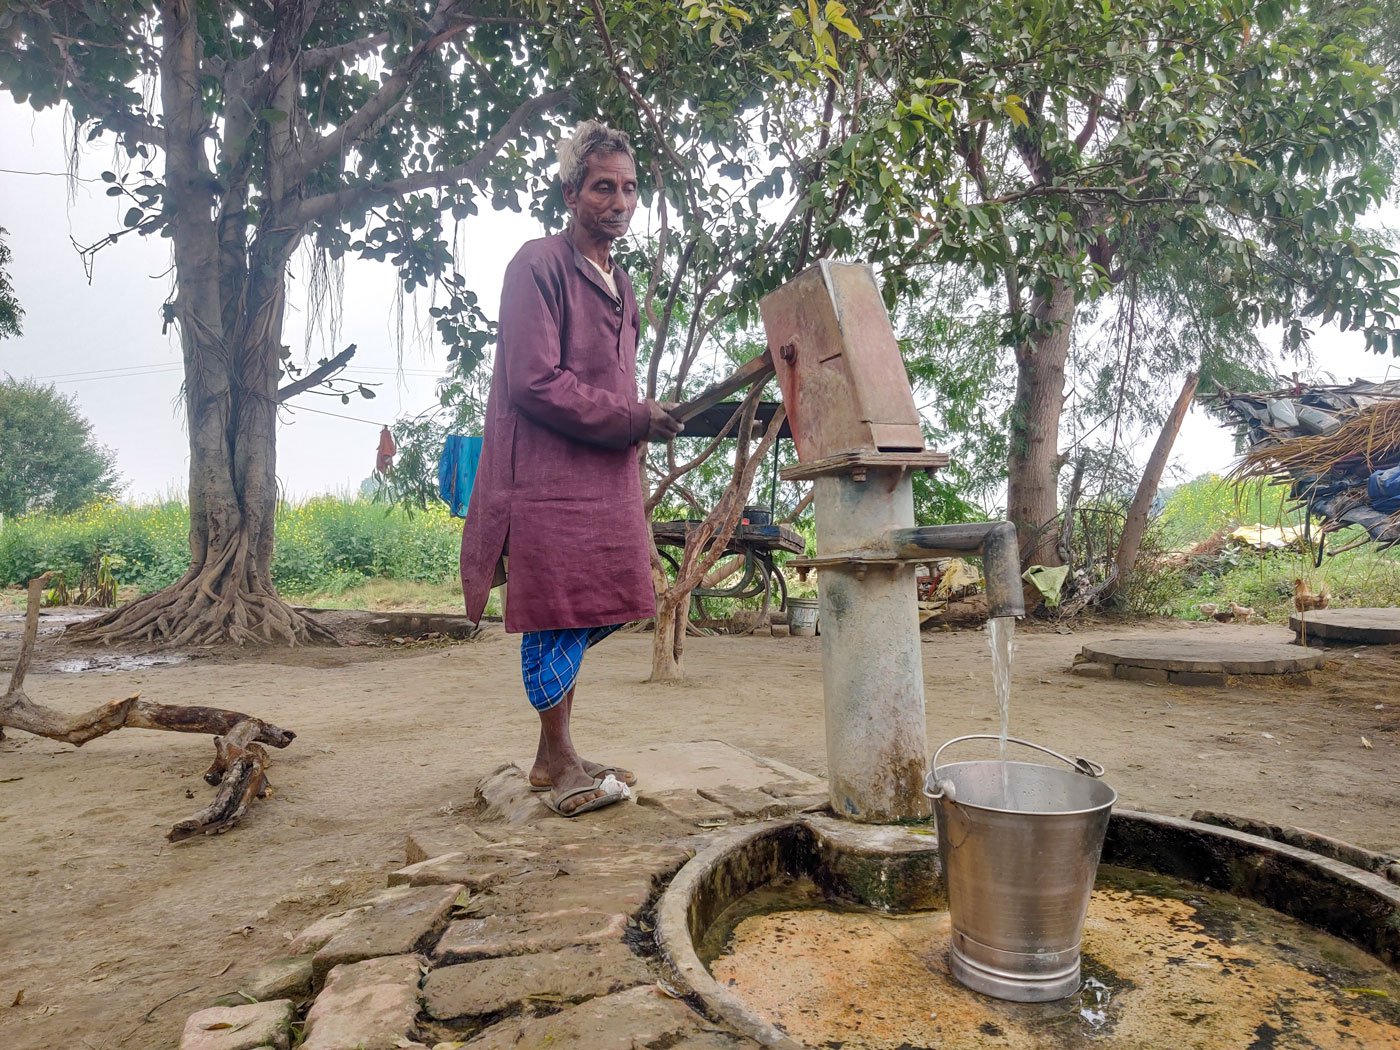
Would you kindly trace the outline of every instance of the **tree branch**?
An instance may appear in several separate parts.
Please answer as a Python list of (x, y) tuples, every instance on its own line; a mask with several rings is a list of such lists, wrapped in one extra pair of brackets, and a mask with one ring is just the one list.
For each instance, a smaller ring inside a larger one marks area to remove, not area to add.
[(65, 84), (63, 90), (66, 100), (78, 99), (90, 114), (90, 118), (128, 139), (163, 148), (166, 134), (162, 128), (134, 112), (118, 108), (115, 100), (102, 98), (88, 88), (83, 75), (71, 57), (66, 43), (56, 39), (54, 43), (63, 59)]
[(368, 55), (381, 47), (391, 39), (390, 32), (384, 31), (348, 43), (328, 47), (308, 49), (301, 56), (301, 67), (304, 72), (316, 70)]
[(356, 344), (351, 344), (345, 349), (304, 376), (278, 390), (276, 400), (280, 404), (301, 393), (319, 384), (344, 368), (357, 350)]
[(332, 131), (307, 145), (299, 159), (290, 167), (288, 182), (289, 187), (300, 183), (330, 159), (344, 155), (357, 143), (369, 135), (402, 104), (421, 67), (442, 44), (469, 28), (473, 22), (465, 19), (453, 21), (448, 18), (456, 4), (455, 0), (441, 0), (430, 21), (425, 25), (423, 38), (383, 80), (380, 89), (361, 107)]
[(588, 0), (596, 22), (599, 37), (614, 75), (632, 100), (638, 112), (642, 114), (652, 131), (657, 147), (675, 166), (692, 213), (696, 215), (702, 213), (695, 188), (687, 174), (687, 167), (676, 154), (660, 120), (651, 106), (627, 74), (618, 55), (607, 26), (605, 13), (601, 0)]
[(1082, 151), (1090, 142), (1097, 128), (1101, 101), (1101, 97), (1096, 93), (1091, 96), (1085, 123), (1075, 140), (1076, 149)]
[(517, 136), (521, 128), (535, 117), (567, 99), (571, 93), (567, 90), (561, 89), (524, 101), (505, 123), (471, 160), (450, 168), (417, 172), (398, 180), (348, 187), (305, 200), (289, 208), (288, 221), (299, 225), (324, 218), (350, 207), (385, 197), (397, 196), (423, 189), (477, 181), (505, 144)]

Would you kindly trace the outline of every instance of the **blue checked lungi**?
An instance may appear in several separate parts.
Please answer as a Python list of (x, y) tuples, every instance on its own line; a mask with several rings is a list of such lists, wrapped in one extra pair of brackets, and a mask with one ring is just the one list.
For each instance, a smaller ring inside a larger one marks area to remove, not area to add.
[(536, 711), (547, 711), (562, 701), (573, 687), (579, 673), (585, 651), (618, 630), (622, 624), (584, 628), (572, 628), (525, 632), (522, 637), (521, 650), (522, 675), (527, 698)]

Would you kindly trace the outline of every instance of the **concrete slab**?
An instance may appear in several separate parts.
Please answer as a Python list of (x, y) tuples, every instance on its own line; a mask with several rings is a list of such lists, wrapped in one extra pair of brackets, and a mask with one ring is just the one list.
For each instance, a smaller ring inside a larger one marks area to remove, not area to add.
[(1304, 619), (1295, 614), (1289, 617), (1289, 625), (1295, 634), (1301, 634), (1305, 626), (1307, 639), (1322, 639), (1367, 644), (1389, 644), (1400, 643), (1400, 608), (1388, 607), (1330, 609), (1309, 611)]
[(757, 791), (778, 781), (792, 782), (815, 794), (826, 790), (825, 780), (770, 758), (756, 755), (720, 740), (699, 740), (687, 742), (659, 743), (628, 754), (629, 767), (637, 773), (639, 789), (647, 794), (678, 790), (705, 791), (724, 787)]
[(1322, 667), (1326, 658), (1325, 652), (1282, 642), (1264, 642), (1245, 639), (1233, 640), (1200, 639), (1183, 634), (1107, 640), (1084, 646), (1082, 653), (1085, 660), (1115, 666), (1116, 677), (1127, 677), (1118, 668), (1143, 668), (1163, 671), (1263, 675), (1297, 673)]

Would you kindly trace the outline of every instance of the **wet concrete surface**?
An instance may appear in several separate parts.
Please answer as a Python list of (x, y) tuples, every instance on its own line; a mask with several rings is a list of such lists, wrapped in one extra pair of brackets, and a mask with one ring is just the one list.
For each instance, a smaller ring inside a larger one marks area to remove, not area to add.
[(701, 946), (715, 978), (803, 1045), (840, 1050), (905, 1050), (994, 1047), (1015, 1050), (1170, 1047), (1174, 1050), (1392, 1050), (1400, 1046), (1400, 977), (1377, 959), (1345, 942), (1246, 901), (1159, 876), (1106, 867), (1091, 903), (1084, 936), (1084, 980), (1079, 994), (1050, 1004), (1018, 1004), (989, 999), (959, 986), (947, 969), (950, 916), (942, 911), (889, 916), (867, 910), (830, 908), (810, 883), (801, 880), (761, 890), (727, 912), (716, 935)]

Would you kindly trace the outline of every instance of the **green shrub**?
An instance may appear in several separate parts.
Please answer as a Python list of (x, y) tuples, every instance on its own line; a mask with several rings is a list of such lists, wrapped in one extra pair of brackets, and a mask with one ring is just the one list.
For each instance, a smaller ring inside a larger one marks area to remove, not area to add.
[(1169, 549), (1187, 549), (1209, 538), (1222, 530), (1244, 524), (1260, 524), (1270, 527), (1301, 524), (1302, 513), (1287, 506), (1286, 487), (1272, 485), (1262, 479), (1254, 479), (1238, 485), (1219, 475), (1208, 474), (1172, 489), (1154, 526), (1161, 543)]
[[(363, 500), (320, 497), (298, 504), (283, 504), (278, 511), (273, 576), (279, 589), (289, 594), (342, 593), (373, 579), (437, 582), (456, 578), (461, 525), (441, 507), (412, 515)], [(176, 581), (189, 565), (188, 508), (177, 501), (134, 506), (107, 502), (64, 516), (36, 514), (7, 521), (0, 533), (0, 584), (17, 584), (50, 569), (61, 572), (71, 581), (103, 555), (112, 556), (118, 582), (147, 593)]]

